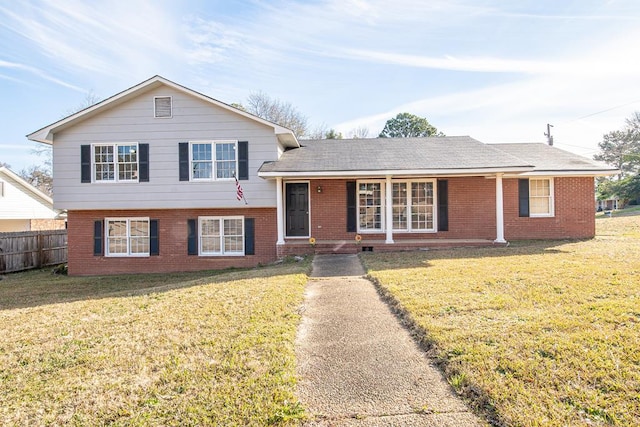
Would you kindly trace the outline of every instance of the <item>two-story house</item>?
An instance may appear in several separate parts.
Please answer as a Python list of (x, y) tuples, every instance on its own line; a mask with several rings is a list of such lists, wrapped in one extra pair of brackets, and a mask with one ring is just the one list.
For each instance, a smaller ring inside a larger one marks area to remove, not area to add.
[(509, 239), (552, 238), (591, 238), (595, 233), (593, 206), (595, 176), (613, 174), (616, 170), (543, 144), (485, 144), (468, 137), (299, 141), (291, 131), (161, 77), (157, 76), (28, 135), (28, 139), (53, 145), (54, 208), (68, 211), (69, 273), (76, 275), (146, 272), (163, 272), (256, 266), (289, 254), (318, 251), (396, 250), (444, 245), (503, 244)]

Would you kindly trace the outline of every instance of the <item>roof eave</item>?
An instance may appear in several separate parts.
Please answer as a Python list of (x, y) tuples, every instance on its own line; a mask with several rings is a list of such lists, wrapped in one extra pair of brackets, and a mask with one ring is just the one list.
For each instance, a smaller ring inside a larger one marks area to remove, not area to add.
[(510, 173), (518, 174), (533, 171), (533, 167), (528, 166), (521, 167), (475, 168), (466, 169), (462, 168), (442, 169), (397, 170), (360, 170), (350, 171), (346, 170), (336, 171), (276, 171), (270, 172), (262, 171), (258, 171), (258, 176), (265, 179), (282, 178), (300, 178), (304, 177), (313, 178), (335, 178), (340, 177), (403, 176), (464, 176), (491, 175), (499, 173), (507, 174)]
[(529, 176), (561, 176), (584, 177), (590, 177), (609, 176), (616, 175), (620, 173), (620, 171), (616, 169), (608, 169), (604, 170), (532, 170), (534, 171), (513, 175), (518, 177)]
[(296, 148), (300, 146), (299, 142), (291, 130), (241, 110), (203, 94), (156, 75), (149, 79), (89, 107), (53, 123), (27, 135), (27, 139), (48, 144), (52, 144), (54, 134), (80, 120), (83, 120), (116, 103), (124, 101), (140, 93), (150, 90), (163, 84), (176, 90), (196, 97), (226, 110), (267, 126), (271, 127), (281, 143), (286, 147)]

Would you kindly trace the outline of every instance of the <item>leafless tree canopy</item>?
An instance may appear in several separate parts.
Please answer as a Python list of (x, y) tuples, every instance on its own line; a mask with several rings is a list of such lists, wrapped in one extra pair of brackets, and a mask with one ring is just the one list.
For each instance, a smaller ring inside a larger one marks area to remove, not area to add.
[(292, 130), (296, 136), (300, 138), (306, 136), (308, 132), (308, 122), (307, 118), (288, 102), (284, 102), (278, 99), (274, 99), (263, 92), (251, 93), (247, 100), (246, 111), (257, 116)]

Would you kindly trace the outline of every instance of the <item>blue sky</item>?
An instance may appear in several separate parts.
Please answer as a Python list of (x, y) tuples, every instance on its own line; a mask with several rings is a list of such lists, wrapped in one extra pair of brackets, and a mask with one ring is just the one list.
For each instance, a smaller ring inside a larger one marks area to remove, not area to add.
[(497, 1), (488, 0), (370, 1), (361, 0), (297, 1), (152, 0), (50, 1), (0, 0), (0, 159), (17, 170), (43, 161), (31, 153), (34, 145), (23, 136), (61, 118), (86, 100), (87, 92), (104, 99), (157, 74), (227, 103), (244, 102), (250, 93), (260, 91), (290, 103), (307, 116), (312, 127), (334, 128), (349, 137), (354, 128), (367, 127), (370, 137), (377, 136), (387, 119), (405, 111), (424, 117), (447, 135), (469, 135), (483, 142), (543, 142), (547, 123), (552, 123), (556, 147), (592, 157), (603, 134), (623, 126), (625, 118), (640, 109), (640, 4), (637, 0), (607, 1), (573, 0)]

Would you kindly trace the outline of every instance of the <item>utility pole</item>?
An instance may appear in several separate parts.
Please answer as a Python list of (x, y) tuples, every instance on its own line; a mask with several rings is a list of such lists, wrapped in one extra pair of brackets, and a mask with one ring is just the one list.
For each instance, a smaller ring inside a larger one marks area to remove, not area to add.
[(549, 146), (553, 146), (553, 137), (551, 134), (551, 130), (550, 128), (554, 126), (550, 124), (547, 124), (547, 132), (543, 134), (547, 137), (547, 141)]

